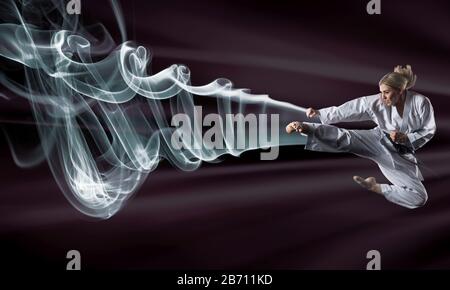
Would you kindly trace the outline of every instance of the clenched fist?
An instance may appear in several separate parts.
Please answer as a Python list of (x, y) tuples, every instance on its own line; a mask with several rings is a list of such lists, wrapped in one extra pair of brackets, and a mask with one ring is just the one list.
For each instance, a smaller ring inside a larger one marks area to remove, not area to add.
[(402, 144), (406, 143), (408, 137), (407, 136), (407, 135), (401, 132), (396, 131), (392, 131), (391, 133), (390, 131), (390, 136), (391, 140), (397, 143)]
[(319, 115), (319, 111), (312, 108), (308, 108), (306, 111), (306, 116), (309, 118), (311, 118)]

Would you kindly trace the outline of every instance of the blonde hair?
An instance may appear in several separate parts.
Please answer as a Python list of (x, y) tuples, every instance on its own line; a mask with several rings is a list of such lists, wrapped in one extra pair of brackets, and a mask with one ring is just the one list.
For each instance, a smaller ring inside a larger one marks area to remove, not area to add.
[(384, 84), (398, 90), (408, 90), (414, 86), (417, 80), (417, 76), (413, 74), (413, 72), (410, 65), (406, 65), (405, 68), (399, 65), (394, 68), (394, 71), (389, 73), (382, 77), (380, 81), (379, 80), (379, 85)]

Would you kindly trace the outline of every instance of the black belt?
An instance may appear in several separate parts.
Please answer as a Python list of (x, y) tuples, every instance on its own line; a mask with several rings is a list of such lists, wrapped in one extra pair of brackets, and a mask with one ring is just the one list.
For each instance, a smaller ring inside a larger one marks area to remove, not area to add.
[(436, 175), (433, 170), (426, 166), (421, 162), (418, 160), (415, 162), (406, 158), (404, 155), (409, 154), (415, 154), (414, 150), (404, 145), (396, 143), (390, 138), (390, 134), (385, 132), (383, 132), (394, 147), (397, 153), (405, 160), (412, 163), (417, 166), (421, 168), (427, 169), (427, 171), (431, 172), (432, 175), (436, 176)]
[(390, 138), (390, 134), (385, 132), (384, 133), (387, 138), (391, 143), (394, 147), (398, 154), (399, 153), (401, 155), (409, 154), (413, 154), (416, 152), (410, 148), (402, 144), (399, 144), (395, 142)]

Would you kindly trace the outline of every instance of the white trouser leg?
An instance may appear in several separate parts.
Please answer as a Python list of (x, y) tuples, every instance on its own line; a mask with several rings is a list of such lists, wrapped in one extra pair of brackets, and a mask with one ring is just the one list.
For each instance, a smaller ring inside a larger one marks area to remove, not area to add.
[[(382, 172), (393, 185), (385, 184), (380, 184), (382, 193), (389, 201), (408, 208), (416, 208), (425, 204), (427, 200), (427, 193), (425, 188), (422, 183), (416, 175), (416, 165), (404, 159), (397, 153), (390, 150), (381, 143), (380, 131), (376, 128), (371, 130), (350, 130), (339, 128), (335, 126), (312, 123), (305, 123), (310, 129), (305, 147), (308, 150), (327, 152), (346, 152), (355, 154), (362, 157), (370, 159), (377, 163)], [(394, 168), (393, 160), (397, 167)]]
[[(390, 201), (411, 209), (417, 208), (423, 206), (427, 201), (428, 197), (426, 189), (415, 173), (416, 169), (415, 165), (403, 159), (399, 155), (394, 157), (397, 164), (397, 168), (387, 167), (379, 164), (379, 168), (385, 176), (392, 184), (381, 184), (381, 189), (384, 196)], [(402, 165), (398, 166), (399, 162)]]

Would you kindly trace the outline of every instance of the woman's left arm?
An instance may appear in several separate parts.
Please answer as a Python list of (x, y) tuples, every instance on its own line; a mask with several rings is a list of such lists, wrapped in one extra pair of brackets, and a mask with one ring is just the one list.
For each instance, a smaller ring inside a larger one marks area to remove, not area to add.
[(418, 117), (422, 119), (422, 124), (421, 129), (407, 134), (408, 142), (407, 140), (406, 145), (415, 151), (420, 148), (424, 145), (429, 141), (430, 141), (435, 134), (436, 130), (436, 125), (434, 116), (434, 112), (433, 108), (429, 99), (425, 97), (424, 101), (422, 103), (419, 108), (419, 115)]

